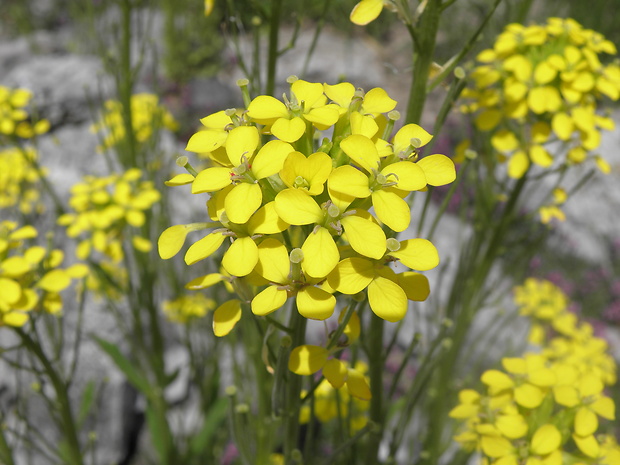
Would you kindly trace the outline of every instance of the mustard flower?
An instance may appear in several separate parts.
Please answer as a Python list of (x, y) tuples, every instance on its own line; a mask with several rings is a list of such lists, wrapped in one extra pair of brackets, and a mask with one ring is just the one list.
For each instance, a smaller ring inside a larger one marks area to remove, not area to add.
[[(492, 49), (483, 50), (477, 57), (478, 64), (471, 74), (473, 85), (463, 92), (466, 101), (461, 110), (476, 113), (474, 122), (479, 130), (491, 132), (491, 144), (502, 159), (508, 159), (508, 175), (514, 178), (521, 178), (532, 163), (546, 169), (555, 164), (578, 164), (595, 157), (591, 152), (600, 146), (601, 130), (614, 130), (614, 121), (597, 111), (603, 96), (613, 100), (620, 98), (620, 69), (617, 64), (603, 65), (600, 56), (604, 54), (615, 55), (617, 51), (614, 45), (600, 34), (584, 28), (572, 19), (549, 18), (546, 25), (531, 25), (509, 24), (498, 37)], [(558, 159), (551, 151), (551, 143), (561, 141), (567, 149), (566, 156)], [(547, 216), (560, 216), (556, 210), (547, 212)], [(605, 171), (604, 163), (596, 162)]]
[(302, 80), (295, 80), (291, 85), (291, 94), (289, 99), (284, 103), (270, 96), (257, 96), (248, 107), (248, 116), (258, 123), (268, 126), (270, 132), (279, 139), (286, 142), (294, 142), (300, 139), (305, 132), (307, 124), (312, 124), (318, 129), (323, 130), (327, 129), (336, 123), (339, 117), (339, 113), (336, 105), (327, 103), (327, 98), (324, 94), (323, 87), (320, 83), (312, 83)]
[[(103, 177), (86, 176), (83, 182), (73, 186), (71, 190), (72, 196), (69, 203), (74, 212), (65, 214), (58, 218), (58, 223), (67, 227), (67, 234), (71, 237), (81, 238), (77, 251), (78, 258), (85, 259), (96, 251), (116, 263), (123, 259), (122, 240), (126, 234), (125, 229), (128, 225), (137, 228), (145, 224), (147, 211), (161, 198), (151, 181), (141, 181), (142, 171), (134, 167), (121, 175), (115, 174)], [(133, 247), (142, 252), (148, 252), (151, 247), (150, 241), (134, 233), (132, 237)]]
[[(168, 110), (160, 104), (156, 95), (144, 93), (131, 95), (131, 103), (132, 125), (137, 142), (145, 143), (153, 137), (154, 131), (162, 127), (173, 131), (177, 130), (178, 125)], [(98, 150), (103, 151), (115, 146), (125, 140), (126, 135), (122, 103), (115, 100), (109, 100), (104, 103), (104, 109), (100, 120), (91, 126), (92, 132), (100, 132), (104, 134), (103, 140)]]
[(183, 324), (188, 323), (197, 318), (205, 317), (207, 313), (215, 308), (215, 302), (202, 294), (198, 293), (187, 294), (180, 296), (173, 300), (168, 300), (163, 302), (163, 312), (170, 321)]
[(45, 173), (40, 173), (32, 166), (38, 156), (35, 148), (23, 148), (13, 147), (0, 151), (0, 209), (17, 206), (21, 212), (26, 214), (34, 212), (41, 212), (43, 209), (43, 204), (41, 200), (39, 183), (41, 175), (45, 175)]
[[(208, 166), (197, 172), (183, 159), (177, 162), (189, 172), (173, 176), (166, 184), (170, 186), (191, 185), (191, 194), (207, 194), (207, 221), (171, 226), (162, 233), (158, 242), (160, 257), (168, 260), (181, 251), (189, 233), (206, 230), (207, 234), (190, 245), (185, 254), (185, 264), (192, 265), (217, 253), (222, 253), (222, 268), (240, 298), (227, 301), (214, 311), (214, 331), (219, 337), (229, 333), (242, 316), (242, 302), (249, 302), (252, 312), (259, 316), (269, 315), (292, 300), (298, 312), (306, 318), (324, 320), (334, 313), (337, 293), (352, 294), (368, 289), (371, 308), (391, 322), (404, 317), (408, 300), (424, 300), (430, 292), (428, 281), (422, 274), (412, 271), (396, 274), (389, 265), (399, 260), (416, 271), (429, 270), (438, 264), (438, 253), (431, 243), (420, 238), (398, 241), (385, 235), (405, 231), (412, 219), (405, 199), (412, 192), (452, 182), (456, 176), (453, 162), (441, 153), (420, 157), (421, 148), (433, 137), (418, 125), (405, 125), (391, 138), (389, 132), (397, 116), (393, 110), (396, 104), (383, 89), (375, 88), (365, 93), (349, 83), (330, 85), (290, 79), (290, 96), (284, 95), (282, 101), (269, 96), (248, 97), (248, 108), (220, 111), (201, 119), (203, 127), (189, 139), (186, 150), (208, 156)], [(220, 277), (207, 275), (193, 281), (190, 288), (201, 289), (220, 281)], [(383, 300), (397, 304), (397, 310), (389, 310)]]
[(18, 227), (17, 223), (5, 221), (0, 224), (0, 326), (22, 327), (29, 320), (31, 312), (40, 311), (56, 315), (60, 314), (62, 310), (62, 299), (59, 293), (70, 286), (72, 279), (82, 278), (87, 274), (87, 268), (83, 265), (77, 264), (65, 269), (60, 268), (64, 257), (63, 251), (57, 249), (51, 250), (38, 246), (26, 247), (25, 241), (36, 238), (38, 233), (34, 227), (30, 226)]
[(4, 86), (0, 86), (0, 133), (9, 136), (16, 136), (22, 138), (30, 138), (36, 135), (44, 134), (48, 131), (50, 126), (48, 121), (44, 119), (39, 120), (32, 124), (29, 120), (30, 116), (27, 108), (33, 96), (29, 90), (20, 88), (16, 89), (12, 89)]
[(383, 9), (385, 1), (383, 0), (362, 0), (356, 4), (350, 15), (350, 21), (358, 25), (366, 25), (375, 20), (380, 14)]

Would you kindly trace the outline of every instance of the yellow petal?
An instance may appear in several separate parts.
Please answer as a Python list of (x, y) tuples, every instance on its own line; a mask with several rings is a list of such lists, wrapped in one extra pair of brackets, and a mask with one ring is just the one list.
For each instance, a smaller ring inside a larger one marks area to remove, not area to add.
[[(385, 90), (381, 88), (374, 88), (365, 93), (362, 106), (364, 113), (368, 114), (387, 113), (394, 109), (397, 103), (395, 100), (391, 99)], [(375, 3), (383, 3), (378, 0), (369, 0)]]
[(22, 292), (21, 286), (13, 280), (2, 277), (0, 277), (0, 289), (2, 289), (2, 293), (0, 295), (0, 303), (5, 303), (10, 305), (16, 303), (21, 298)]
[(325, 365), (323, 367), (323, 374), (328, 381), (334, 389), (338, 389), (344, 386), (346, 380), (348, 376), (348, 371), (347, 367), (344, 363), (337, 359), (333, 358), (326, 361)]
[(400, 320), (405, 316), (407, 309), (407, 296), (402, 288), (392, 281), (380, 276), (376, 276), (368, 286), (368, 297), (370, 306), (373, 312), (379, 317), (387, 321), (396, 322)]
[(383, 168), (380, 172), (391, 182), (396, 182), (396, 188), (408, 191), (414, 191), (422, 189), (427, 186), (427, 181), (425, 173), (421, 166), (417, 163), (409, 161), (401, 161), (389, 165)]
[(598, 427), (598, 419), (596, 415), (593, 411), (586, 407), (580, 407), (575, 415), (574, 426), (574, 430), (576, 435), (583, 436), (588, 436), (595, 433)]
[(408, 300), (417, 301), (425, 301), (430, 293), (430, 285), (427, 277), (421, 274), (414, 272), (405, 272), (398, 274), (398, 284), (405, 292)]
[(496, 110), (485, 110), (477, 116), (475, 120), (475, 124), (478, 129), (482, 131), (489, 131), (497, 126), (502, 119), (502, 115), (500, 111)]
[(483, 373), (481, 377), (481, 381), (488, 386), (493, 388), (497, 392), (507, 389), (514, 387), (514, 383), (510, 377), (506, 374), (498, 370), (488, 370)]
[(549, 424), (545, 424), (537, 429), (532, 438), (530, 448), (533, 453), (539, 455), (546, 455), (560, 448), (562, 436), (556, 426)]
[(311, 196), (299, 189), (285, 189), (278, 194), (275, 199), (275, 207), (278, 214), (284, 221), (292, 225), (302, 225), (322, 222), (323, 214), (321, 208)]
[(406, 151), (412, 146), (412, 142), (415, 141), (416, 148), (422, 147), (432, 140), (432, 135), (430, 134), (419, 125), (411, 123), (404, 126), (395, 134), (393, 141), (394, 149), (394, 153), (398, 155), (401, 151)]
[(353, 249), (360, 254), (372, 258), (378, 259), (382, 258), (386, 250), (386, 237), (381, 227), (371, 221), (355, 215), (342, 217), (341, 223), (346, 233), (347, 240)]
[(340, 261), (334, 270), (329, 274), (328, 279), (329, 286), (333, 289), (335, 289), (344, 294), (355, 294), (366, 288), (374, 278), (374, 266), (371, 261), (356, 257), (352, 257)]
[(350, 114), (351, 132), (353, 134), (359, 134), (365, 136), (369, 138), (373, 138), (379, 129), (377, 124), (372, 116), (365, 116), (358, 112), (353, 112)]
[(303, 345), (294, 348), (290, 353), (288, 365), (289, 370), (299, 375), (310, 375), (319, 371), (326, 363), (328, 355), (328, 350), (320, 346), (310, 345)]
[(284, 103), (271, 96), (262, 95), (255, 98), (248, 107), (248, 116), (262, 124), (269, 124), (277, 118), (288, 118), (289, 113)]
[(177, 175), (176, 175), (172, 178), (170, 180), (163, 182), (167, 186), (177, 186), (189, 184), (193, 183), (194, 179), (195, 179), (194, 176), (188, 173), (182, 173)]
[(440, 186), (448, 184), (452, 182), (456, 179), (456, 173), (454, 163), (452, 160), (444, 155), (438, 154), (434, 154), (423, 158), (418, 161), (417, 164), (423, 170), (428, 184), (434, 186)]
[(516, 151), (510, 158), (508, 165), (508, 175), (514, 179), (518, 179), (522, 177), (529, 168), (529, 159), (525, 152), (521, 151)]
[(288, 277), (290, 270), (290, 262), (288, 253), (286, 248), (279, 240), (272, 238), (268, 238), (259, 244), (258, 249), (258, 262), (255, 271), (269, 281), (283, 284), (288, 282)]
[(213, 130), (205, 130), (195, 133), (189, 140), (185, 149), (187, 151), (198, 153), (206, 153), (211, 152), (225, 144), (228, 134), (225, 130), (211, 129)]
[[(357, 313), (353, 312), (350, 317), (349, 321), (345, 327), (343, 334), (347, 336), (347, 342), (349, 345), (355, 342), (359, 338), (361, 331), (361, 324), (360, 319)], [(338, 320), (339, 324), (342, 323), (347, 310), (346, 308), (341, 311)]]
[(500, 457), (507, 456), (512, 453), (514, 449), (510, 441), (503, 437), (499, 436), (494, 436), (484, 435), (480, 440), (480, 444), (483, 452), (487, 455), (492, 458), (496, 458)]
[(614, 402), (611, 398), (604, 396), (600, 396), (597, 400), (590, 404), (590, 408), (600, 416), (609, 420), (614, 421), (615, 419), (615, 406)]
[(371, 392), (367, 382), (362, 373), (358, 370), (349, 368), (348, 370), (346, 383), (349, 394), (359, 399), (366, 400), (370, 400), (372, 396), (371, 397)]
[(213, 317), (213, 329), (215, 336), (220, 337), (227, 336), (241, 318), (242, 314), (240, 303), (240, 301), (236, 299), (232, 299), (221, 304), (215, 311)]
[(309, 234), (301, 248), (304, 255), (302, 266), (304, 273), (313, 278), (323, 278), (329, 274), (338, 263), (340, 258), (338, 250), (333, 238), (326, 228), (321, 227)]
[(28, 315), (25, 313), (14, 311), (6, 313), (0, 313), (0, 323), (5, 324), (9, 326), (16, 327), (21, 327), (25, 325), (29, 319)]
[(165, 260), (171, 258), (177, 254), (183, 246), (188, 233), (193, 230), (192, 225), (176, 225), (170, 227), (163, 231), (158, 240), (158, 252), (161, 258)]
[(256, 212), (249, 220), (247, 224), (249, 235), (261, 234), (276, 234), (287, 229), (289, 225), (278, 216), (275, 206), (275, 200), (266, 204), (258, 210)]
[(397, 251), (388, 253), (400, 260), (406, 266), (414, 270), (425, 271), (435, 268), (439, 263), (439, 256), (436, 248), (431, 242), (425, 239), (417, 238), (400, 241), (400, 247)]
[(26, 258), (19, 256), (13, 256), (6, 259), (0, 263), (0, 271), (4, 276), (9, 277), (17, 277), (21, 276), (31, 270), (31, 264)]
[(376, 146), (368, 137), (361, 135), (350, 135), (341, 142), (340, 145), (341, 149), (358, 165), (363, 168), (369, 173), (379, 168), (379, 157)]
[(298, 291), (296, 302), (299, 313), (305, 318), (317, 320), (324, 320), (332, 316), (336, 303), (335, 297), (331, 294), (319, 288), (311, 286), (307, 286)]
[(539, 166), (546, 167), (551, 166), (553, 162), (553, 158), (551, 156), (543, 146), (537, 145), (533, 145), (530, 149), (529, 154), (531, 161)]
[(59, 292), (63, 290), (69, 286), (71, 282), (71, 279), (67, 273), (64, 270), (56, 269), (46, 273), (37, 284), (37, 286), (49, 292)]
[(206, 258), (216, 251), (221, 245), (226, 237), (220, 232), (213, 232), (193, 244), (187, 251), (185, 255), (184, 260), (187, 265), (191, 265)]
[(264, 316), (269, 314), (283, 306), (288, 298), (287, 291), (271, 285), (255, 296), (251, 303), (251, 307), (252, 311), (255, 315)]
[(288, 155), (294, 151), (293, 147), (284, 141), (273, 140), (268, 142), (261, 148), (252, 162), (251, 170), (256, 179), (262, 179), (273, 175), (277, 173), (281, 170)]
[(528, 426), (523, 416), (517, 414), (515, 415), (499, 415), (495, 423), (497, 429), (505, 436), (510, 439), (516, 439), (525, 436), (528, 430)]
[(233, 242), (222, 258), (222, 265), (227, 272), (234, 276), (245, 276), (252, 272), (258, 261), (258, 248), (252, 237), (240, 237)]
[(366, 25), (376, 19), (380, 14), (383, 8), (383, 0), (363, 0), (356, 4), (350, 15), (350, 21), (360, 26)]
[(369, 188), (369, 180), (367, 175), (350, 165), (344, 165), (333, 170), (329, 176), (328, 183), (330, 190), (350, 195), (359, 198), (365, 198), (370, 196), (371, 192)]
[(580, 451), (589, 457), (594, 458), (598, 457), (600, 453), (600, 447), (595, 437), (591, 435), (589, 436), (583, 437), (573, 434), (573, 439)]
[(244, 158), (248, 160), (251, 158), (258, 145), (260, 138), (258, 130), (255, 126), (238, 126), (230, 131), (226, 143), (226, 153), (230, 161), (233, 166), (239, 166)]
[(231, 184), (231, 172), (230, 168), (222, 167), (213, 167), (200, 171), (192, 183), (192, 188), (191, 190), (192, 194), (197, 194), (201, 193), (218, 191)]
[(271, 127), (272, 134), (281, 140), (287, 142), (294, 142), (300, 139), (303, 135), (306, 129), (306, 125), (303, 119), (299, 117), (295, 117), (291, 119), (280, 118), (274, 122), (274, 123)]
[(198, 290), (210, 287), (222, 281), (224, 276), (219, 273), (211, 273), (194, 279), (185, 285), (185, 288), (191, 290)]
[(532, 409), (537, 407), (541, 404), (544, 399), (545, 395), (542, 389), (538, 387), (531, 384), (526, 383), (519, 386), (514, 389), (514, 394), (515, 402), (520, 405), (527, 408)]
[(372, 202), (377, 218), (395, 232), (401, 232), (409, 227), (411, 217), (409, 204), (392, 191), (382, 190), (377, 190), (372, 193)]
[(254, 183), (247, 183), (243, 182), (233, 187), (224, 200), (225, 210), (229, 220), (238, 224), (243, 224), (247, 222), (255, 211), (260, 207), (262, 200), (262, 191), (259, 185)]

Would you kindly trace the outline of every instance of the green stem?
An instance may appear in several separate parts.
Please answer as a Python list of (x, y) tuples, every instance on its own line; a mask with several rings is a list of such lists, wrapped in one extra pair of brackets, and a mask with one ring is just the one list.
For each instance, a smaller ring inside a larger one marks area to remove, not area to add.
[(424, 12), (420, 18), (419, 25), (419, 29), (416, 33), (418, 47), (414, 47), (413, 58), (413, 73), (409, 96), (409, 100), (407, 110), (406, 123), (419, 123), (421, 119), (427, 95), (427, 84), (434, 54), (437, 33), (442, 9), (441, 6), (441, 0), (428, 0)]
[(383, 401), (383, 375), (384, 369), (383, 344), (383, 340), (384, 320), (372, 313), (371, 315), (370, 330), (368, 345), (370, 388), (372, 396), (370, 403), (369, 419), (376, 425), (369, 437), (368, 442), (367, 456), (368, 464), (376, 465), (379, 446), (382, 436), (384, 426)]
[[(302, 377), (291, 372), (288, 375), (288, 388), (286, 401), (287, 407), (284, 419), (284, 460), (286, 465), (290, 465), (296, 462), (293, 457), (293, 452), (297, 450), (299, 434), (299, 413), (301, 406), (301, 399)], [(288, 327), (293, 328), (292, 341), (291, 347), (294, 348), (303, 344), (305, 340), (306, 320), (299, 314), (296, 304), (292, 308)]]
[(282, 0), (272, 0), (271, 3), (269, 41), (267, 78), (265, 94), (273, 96), (275, 89), (275, 79), (279, 52), (278, 51), (278, 38), (279, 34)]
[(125, 143), (127, 152), (121, 157), (122, 164), (126, 169), (137, 166), (137, 148), (133, 124), (131, 103), (131, 99), (133, 91), (133, 72), (131, 64), (131, 46), (132, 32), (131, 28), (132, 0), (122, 0), (121, 5), (122, 19), (120, 69), (117, 84), (119, 96), (122, 107), (122, 114), (125, 131)]
[(70, 460), (70, 465), (83, 465), (82, 457), (77, 430), (68, 393), (67, 384), (61, 377), (43, 351), (42, 347), (25, 332), (19, 328), (13, 328), (21, 339), (28, 351), (32, 353), (39, 361), (43, 367), (44, 372), (51, 382), (56, 395), (57, 405), (59, 412), (62, 431), (66, 440), (67, 454), (66, 459)]
[(13, 454), (11, 449), (6, 439), (5, 434), (5, 428), (3, 420), (4, 420), (3, 416), (0, 416), (0, 462), (6, 465), (15, 465), (13, 458)]

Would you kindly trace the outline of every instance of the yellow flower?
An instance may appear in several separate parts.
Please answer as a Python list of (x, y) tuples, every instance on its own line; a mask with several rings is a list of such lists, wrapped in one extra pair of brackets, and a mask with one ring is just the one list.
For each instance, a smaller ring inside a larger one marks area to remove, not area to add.
[(323, 92), (323, 85), (296, 79), (291, 85), (291, 100), (284, 103), (270, 96), (257, 96), (248, 107), (248, 115), (253, 121), (268, 126), (271, 133), (279, 139), (286, 142), (294, 142), (300, 139), (306, 131), (306, 122), (314, 125), (317, 129), (324, 130), (338, 122), (339, 112), (336, 105), (327, 103), (327, 99)]
[[(151, 139), (158, 129), (164, 127), (173, 131), (177, 129), (178, 125), (167, 109), (159, 104), (158, 97), (152, 94), (143, 93), (131, 95), (131, 101), (132, 127), (137, 141), (144, 144)], [(100, 132), (104, 133), (104, 138), (98, 150), (103, 151), (115, 146), (125, 140), (126, 134), (122, 103), (114, 100), (109, 100), (104, 103), (104, 111), (99, 121), (92, 125), (91, 130), (95, 132)]]
[(376, 19), (380, 14), (384, 5), (384, 0), (363, 0), (356, 4), (350, 15), (350, 21), (358, 25), (366, 25)]

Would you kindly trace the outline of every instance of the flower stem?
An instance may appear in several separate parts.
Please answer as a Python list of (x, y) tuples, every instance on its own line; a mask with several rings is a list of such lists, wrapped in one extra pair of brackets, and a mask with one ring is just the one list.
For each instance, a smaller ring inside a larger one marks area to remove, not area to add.
[(272, 0), (271, 3), (269, 41), (267, 78), (265, 94), (273, 96), (275, 89), (275, 79), (277, 67), (278, 53), (278, 40), (280, 21), (282, 2), (282, 0)]
[(382, 437), (383, 429), (383, 375), (384, 369), (383, 344), (383, 338), (384, 320), (372, 313), (371, 318), (368, 345), (370, 388), (372, 396), (370, 403), (369, 419), (375, 424), (376, 429), (373, 430), (369, 436), (367, 454), (368, 464), (376, 465), (379, 446)]
[(68, 384), (62, 379), (60, 374), (55, 368), (45, 354), (40, 344), (34, 340), (25, 332), (19, 328), (14, 328), (27, 350), (33, 354), (39, 361), (43, 367), (43, 370), (51, 382), (56, 395), (57, 405), (60, 416), (60, 426), (65, 437), (66, 441), (66, 455), (64, 458), (69, 461), (69, 465), (83, 465), (82, 456), (75, 422), (68, 393)]

